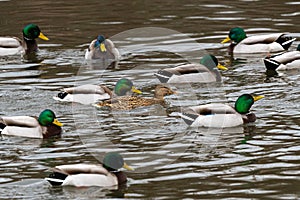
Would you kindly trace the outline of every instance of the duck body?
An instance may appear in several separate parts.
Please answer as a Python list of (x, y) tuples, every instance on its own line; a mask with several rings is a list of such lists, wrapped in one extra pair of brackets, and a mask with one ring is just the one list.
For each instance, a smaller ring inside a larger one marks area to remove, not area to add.
[(96, 39), (91, 42), (87, 50), (86, 49), (85, 58), (87, 60), (109, 60), (116, 61), (119, 59), (120, 55), (118, 49), (117, 49), (112, 41), (108, 39), (106, 39), (101, 35), (99, 35)]
[(22, 46), (22, 42), (19, 38), (13, 37), (0, 37), (0, 56), (5, 56), (18, 55), (18, 54), (20, 55), (25, 53), (24, 47)]
[(0, 37), (0, 56), (20, 55), (24, 55), (33, 53), (38, 51), (38, 47), (37, 43), (35, 39), (38, 38), (45, 40), (49, 40), (40, 30), (38, 26), (34, 24), (29, 24), (23, 28), (23, 40), (20, 39), (16, 37), (8, 37), (10, 36), (4, 37)]
[(274, 70), (279, 71), (296, 69), (300, 69), (300, 44), (299, 44), (296, 51), (292, 51), (274, 55), (267, 57), (264, 59), (264, 63), (268, 71), (269, 70)]
[(61, 134), (62, 130), (61, 128), (62, 124), (57, 120), (53, 111), (46, 109), (41, 113), (39, 117), (23, 116), (4, 116), (0, 118), (0, 125), (3, 129), (1, 133), (3, 135), (8, 135), (25, 137), (34, 138), (47, 138), (52, 136)]
[(104, 156), (103, 164), (77, 164), (63, 165), (57, 166), (51, 170), (53, 171), (46, 180), (52, 185), (68, 186), (83, 187), (97, 186), (102, 187), (107, 187), (122, 184), (127, 182), (127, 177), (125, 173), (118, 170), (122, 167), (129, 170), (134, 170), (126, 164), (121, 156), (117, 153), (109, 153)]
[(296, 38), (294, 38), (290, 37), (283, 33), (278, 33), (259, 35), (251, 36), (247, 37), (246, 34), (242, 28), (237, 27), (230, 30), (229, 35), (227, 38), (222, 41), (222, 43), (225, 43), (229, 41), (233, 41), (229, 47), (229, 51), (235, 53), (243, 53), (248, 54), (255, 53), (278, 52), (283, 51), (288, 49)]
[(84, 104), (91, 104), (100, 101), (106, 100), (111, 98), (113, 94), (112, 91), (105, 86), (99, 85), (92, 85), (86, 84), (88, 85), (85, 85), (74, 87), (67, 88), (63, 89), (63, 91), (57, 94), (59, 95), (52, 97), (56, 100), (66, 102), (72, 102)]
[(112, 173), (105, 169), (102, 165), (82, 164), (73, 164), (69, 165), (64, 165), (56, 166), (53, 170), (54, 172), (51, 177), (46, 179), (53, 185), (69, 186), (82, 187), (88, 187), (92, 186), (107, 187), (117, 185), (119, 184), (118, 178), (116, 174)]
[[(196, 127), (202, 127), (223, 128), (239, 126), (246, 123), (255, 122), (256, 118), (255, 114), (248, 111), (254, 102), (264, 97), (262, 96), (257, 96), (253, 97), (249, 94), (245, 94), (240, 96), (236, 103), (234, 108), (226, 104), (215, 104), (217, 103), (190, 107), (184, 111), (181, 115), (183, 119), (189, 126)], [(244, 98), (247, 100), (242, 100), (239, 98)]]
[(227, 68), (219, 64), (215, 56), (210, 55), (206, 55), (201, 59), (200, 63), (194, 63), (182, 65), (172, 68), (168, 68), (158, 71), (155, 75), (160, 81), (162, 83), (208, 83), (212, 82), (221, 81), (221, 77), (219, 72), (218, 72), (217, 68), (219, 69), (226, 70)]
[(56, 95), (58, 96), (53, 97), (55, 100), (68, 102), (72, 102), (84, 104), (91, 104), (100, 101), (100, 102), (106, 100), (110, 99), (117, 96), (125, 96), (129, 94), (130, 92), (134, 93), (141, 94), (142, 92), (134, 87), (132, 81), (126, 78), (123, 78), (118, 80), (116, 84), (113, 92), (105, 86), (103, 85), (94, 85), (90, 84), (74, 87), (62, 89), (64, 90)]
[(131, 110), (140, 107), (146, 106), (150, 106), (156, 104), (165, 105), (164, 96), (174, 94), (175, 92), (166, 86), (158, 85), (155, 89), (155, 93), (153, 98), (148, 98), (136, 96), (129, 96), (117, 97), (107, 101), (101, 102), (94, 104), (95, 107), (100, 108), (104, 107), (108, 107), (114, 110)]

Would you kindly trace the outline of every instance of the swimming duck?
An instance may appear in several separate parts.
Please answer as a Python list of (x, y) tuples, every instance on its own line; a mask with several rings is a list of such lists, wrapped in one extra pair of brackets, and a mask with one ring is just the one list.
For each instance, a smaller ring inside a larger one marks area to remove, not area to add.
[(259, 95), (261, 96), (256, 96), (248, 94), (244, 94), (239, 96), (235, 103), (235, 107), (234, 108), (226, 104), (218, 104), (216, 103), (190, 107), (180, 115), (188, 125), (195, 127), (213, 127), (218, 128), (233, 127), (241, 125), (245, 123), (248, 123), (256, 121), (256, 117), (254, 113), (249, 112), (250, 109), (254, 102), (264, 97), (265, 96)]
[(119, 80), (116, 84), (113, 92), (105, 86), (103, 85), (90, 85), (92, 84), (62, 89), (64, 90), (56, 95), (58, 96), (53, 97), (55, 100), (69, 102), (74, 102), (84, 104), (91, 104), (96, 102), (110, 99), (114, 97), (115, 96), (123, 96), (128, 95), (129, 92), (133, 92), (139, 94), (143, 93), (141, 91), (135, 88), (131, 80), (124, 78), (123, 78)]
[(105, 39), (105, 37), (101, 35), (98, 36), (98, 37), (91, 42), (87, 50), (86, 49), (85, 59), (90, 60), (96, 59), (109, 60), (118, 60), (120, 56), (118, 49), (117, 49), (112, 41), (108, 39)]
[(1, 133), (3, 135), (9, 135), (26, 137), (35, 138), (48, 138), (48, 137), (61, 134), (62, 130), (61, 128), (62, 124), (62, 123), (58, 121), (53, 111), (49, 109), (46, 109), (40, 113), (39, 117), (23, 116), (15, 116), (7, 117), (9, 116), (4, 116), (0, 118), (0, 127), (3, 129)]
[(269, 56), (264, 59), (264, 63), (268, 71), (269, 70), (274, 70), (278, 71), (282, 70), (299, 69), (300, 67), (300, 44), (299, 44), (296, 51), (287, 52), (270, 56)]
[(46, 180), (52, 185), (70, 186), (81, 187), (97, 186), (102, 187), (106, 187), (118, 185), (127, 182), (127, 177), (125, 173), (118, 170), (123, 167), (128, 170), (134, 170), (124, 162), (123, 157), (119, 154), (114, 152), (112, 153), (107, 153), (103, 160), (103, 164), (76, 164), (64, 165), (56, 166), (53, 171)]
[(221, 77), (217, 69), (217, 68), (223, 70), (227, 70), (227, 68), (218, 63), (218, 61), (216, 57), (212, 55), (206, 55), (200, 60), (200, 64), (192, 63), (194, 64), (187, 64), (179, 66), (173, 68), (169, 68), (158, 71), (155, 75), (160, 81), (162, 83), (193, 83), (191, 82), (205, 83), (212, 82), (221, 81)]
[(38, 47), (37, 43), (35, 39), (39, 38), (43, 40), (49, 40), (40, 30), (38, 26), (34, 24), (27, 24), (29, 25), (25, 26), (22, 32), (23, 34), (23, 40), (20, 39), (16, 37), (0, 37), (0, 56), (4, 56), (15, 55), (19, 54), (24, 55), (30, 54), (37, 51)]
[(148, 106), (152, 105), (157, 104), (165, 105), (164, 96), (175, 94), (175, 92), (168, 87), (162, 85), (158, 85), (155, 89), (154, 96), (153, 98), (146, 98), (135, 96), (127, 96), (114, 98), (110, 100), (94, 104), (94, 106), (99, 108), (104, 107), (110, 107), (111, 109), (118, 110), (129, 110), (144, 106)]
[(289, 37), (282, 33), (277, 33), (261, 35), (247, 37), (245, 32), (242, 28), (238, 27), (235, 27), (230, 30), (228, 37), (221, 42), (221, 43), (225, 43), (231, 41), (233, 41), (232, 42), (229, 48), (230, 52), (237, 53), (254, 53), (273, 52), (277, 52), (287, 50), (291, 45), (296, 38)]

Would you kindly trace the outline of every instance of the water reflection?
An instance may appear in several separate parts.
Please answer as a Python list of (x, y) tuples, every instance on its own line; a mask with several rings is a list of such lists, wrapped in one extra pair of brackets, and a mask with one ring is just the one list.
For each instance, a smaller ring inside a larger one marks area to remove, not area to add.
[[(219, 43), (231, 27), (242, 26), (251, 33), (289, 32), (299, 38), (297, 2), (267, 1), (198, 2), (192, 1), (185, 2), (131, 1), (102, 2), (91, 0), (87, 2), (77, 1), (67, 2), (42, 0), (44, 1), (0, 1), (1, 35), (18, 35), (22, 27), (29, 22), (36, 22), (51, 39), (48, 43), (39, 42), (40, 50), (35, 63), (27, 63), (19, 57), (0, 58), (1, 115), (28, 115), (37, 113), (46, 106), (57, 111), (57, 116), (66, 125), (61, 138), (55, 138), (44, 141), (10, 137), (1, 138), (0, 143), (0, 195), (0, 199), (30, 199), (38, 197), (47, 199), (102, 198), (188, 198), (202, 199), (239, 198), (299, 198), (298, 186), (299, 182), (299, 143), (299, 71), (270, 74), (265, 69), (262, 61), (263, 55), (258, 55), (235, 58), (228, 55), (226, 47)], [(222, 74), (224, 83), (210, 84), (175, 85), (178, 95), (174, 98), (169, 98), (170, 110), (151, 108), (138, 110), (132, 113), (116, 113), (100, 110), (87, 106), (56, 102), (52, 98), (59, 89), (76, 85), (105, 83), (112, 87), (119, 77), (130, 77), (136, 82), (138, 87), (146, 89), (145, 95), (150, 94), (152, 86), (160, 82), (152, 75), (160, 69), (189, 62), (197, 62), (207, 52), (214, 54), (230, 69)], [(51, 187), (42, 179), (48, 176), (50, 168), (57, 165), (83, 162), (88, 163), (97, 163), (103, 153), (117, 148), (121, 151), (128, 162), (136, 168), (136, 172), (128, 173), (129, 181), (127, 185), (118, 189), (86, 188), (61, 188)], [(244, 92), (263, 94), (267, 97), (252, 108), (258, 119), (255, 124), (239, 127), (235, 130), (189, 129), (176, 114), (183, 107), (216, 102), (232, 104), (239, 95)], [(84, 61), (84, 51), (90, 40), (100, 33), (113, 40), (122, 53), (122, 59), (112, 67), (96, 63), (88, 63)], [(134, 30), (141, 27), (160, 27), (177, 30), (173, 32), (163, 32), (159, 29), (155, 32)], [(295, 41), (293, 50), (299, 42)], [(192, 39), (198, 42), (195, 46)], [(264, 12), (258, 13), (262, 8)]]

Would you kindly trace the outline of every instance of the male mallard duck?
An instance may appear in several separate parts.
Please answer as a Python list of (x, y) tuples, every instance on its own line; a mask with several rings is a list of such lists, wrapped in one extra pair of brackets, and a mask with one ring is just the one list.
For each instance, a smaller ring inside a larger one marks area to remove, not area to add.
[(101, 35), (99, 35), (96, 39), (91, 42), (87, 50), (86, 49), (85, 59), (90, 60), (94, 59), (111, 60), (118, 60), (120, 55), (118, 50), (110, 39), (105, 39), (105, 37)]
[(261, 35), (247, 37), (245, 32), (242, 28), (238, 27), (231, 29), (227, 38), (222, 41), (221, 43), (225, 43), (229, 41), (233, 41), (230, 46), (230, 51), (234, 53), (254, 53), (273, 52), (277, 52), (287, 50), (291, 45), (296, 38), (289, 37), (282, 33), (278, 33)]
[(218, 128), (233, 127), (241, 125), (244, 123), (254, 122), (256, 119), (255, 113), (250, 113), (249, 111), (254, 102), (264, 97), (262, 96), (255, 96), (248, 94), (243, 94), (236, 100), (234, 108), (228, 105), (224, 104), (209, 104), (191, 107), (181, 114), (182, 118), (188, 125), (196, 127), (214, 127)]
[(37, 51), (38, 50), (38, 46), (35, 39), (38, 38), (45, 40), (49, 40), (40, 30), (38, 26), (34, 24), (28, 24), (23, 30), (23, 40), (20, 39), (16, 37), (0, 37), (0, 56), (4, 56), (20, 54), (24, 55), (25, 54), (29, 54)]
[(268, 71), (269, 70), (280, 70), (299, 69), (300, 67), (300, 44), (299, 44), (296, 51), (287, 52), (267, 57), (264, 59), (264, 63)]
[(139, 94), (143, 93), (142, 92), (134, 87), (132, 81), (128, 79), (124, 78), (121, 78), (116, 84), (114, 89), (114, 93), (104, 85), (84, 85), (76, 87), (66, 88), (56, 96), (52, 98), (59, 101), (74, 102), (84, 104), (91, 104), (96, 102), (110, 99), (114, 97), (115, 96), (123, 96), (128, 95), (129, 92), (133, 92)]
[(110, 100), (94, 104), (95, 107), (100, 107), (98, 108), (105, 107), (109, 107), (115, 110), (129, 110), (137, 108), (143, 106), (149, 106), (154, 104), (158, 104), (165, 105), (164, 96), (175, 94), (175, 92), (171, 90), (171, 89), (167, 87), (162, 85), (158, 85), (155, 89), (154, 96), (154, 98), (146, 98), (134, 96), (127, 96), (114, 98)]
[(124, 161), (122, 156), (117, 153), (107, 153), (104, 158), (102, 165), (92, 164), (77, 164), (63, 165), (57, 166), (53, 169), (53, 173), (48, 176), (50, 177), (45, 179), (52, 185), (71, 186), (82, 187), (97, 186), (102, 187), (106, 187), (118, 185), (127, 182), (127, 178), (125, 173), (118, 170), (123, 167), (128, 170), (133, 170), (133, 168), (129, 167)]
[(173, 68), (169, 68), (158, 71), (155, 75), (160, 81), (162, 83), (193, 83), (191, 82), (205, 83), (212, 82), (221, 81), (221, 77), (217, 69), (217, 68), (223, 70), (227, 70), (227, 68), (218, 63), (218, 61), (216, 57), (212, 55), (206, 55), (200, 60), (200, 64), (187, 64), (179, 66)]
[(0, 127), (4, 130), (2, 130), (1, 134), (6, 135), (20, 136), (24, 137), (37, 138), (46, 138), (52, 136), (61, 134), (62, 130), (61, 128), (62, 124), (56, 118), (55, 114), (52, 110), (46, 109), (40, 113), (39, 117), (23, 116), (16, 116), (8, 117), (4, 116), (0, 118)]

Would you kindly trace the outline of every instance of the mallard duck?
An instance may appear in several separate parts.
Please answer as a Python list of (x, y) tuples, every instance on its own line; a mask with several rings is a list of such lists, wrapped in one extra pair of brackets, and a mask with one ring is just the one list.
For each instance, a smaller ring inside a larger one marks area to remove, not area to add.
[(264, 63), (268, 71), (269, 70), (276, 70), (280, 71), (280, 70), (299, 69), (300, 67), (300, 44), (299, 44), (296, 51), (287, 52), (266, 57), (264, 60)]
[(165, 105), (164, 96), (175, 94), (175, 92), (168, 87), (162, 85), (158, 85), (155, 89), (154, 96), (153, 98), (147, 98), (135, 96), (127, 96), (114, 98), (110, 100), (94, 104), (94, 106), (99, 108), (104, 107), (109, 107), (114, 110), (129, 110), (137, 108), (143, 106), (149, 106), (154, 104), (158, 104)]
[(46, 109), (40, 113), (39, 117), (23, 116), (15, 116), (7, 117), (9, 116), (4, 116), (0, 118), (0, 127), (3, 129), (1, 133), (3, 135), (9, 135), (26, 137), (35, 138), (48, 138), (48, 137), (61, 134), (62, 130), (61, 128), (62, 124), (62, 123), (58, 121), (53, 111), (49, 109)]
[(49, 40), (40, 30), (38, 26), (34, 24), (29, 24), (23, 28), (23, 40), (20, 39), (16, 37), (0, 37), (0, 56), (4, 56), (21, 54), (22, 55), (26, 54), (30, 54), (37, 51), (38, 47), (37, 43), (35, 39), (38, 38), (45, 40)]
[(105, 39), (105, 37), (101, 35), (99, 35), (96, 39), (91, 42), (87, 50), (86, 49), (85, 59), (90, 60), (96, 59), (109, 60), (118, 60), (120, 56), (118, 49), (117, 49), (112, 41), (108, 39)]
[(221, 43), (225, 43), (231, 41), (232, 41), (231, 46), (230, 44), (229, 50), (234, 53), (256, 53), (273, 52), (277, 52), (287, 50), (291, 45), (296, 38), (289, 37), (282, 33), (277, 33), (261, 35), (247, 37), (245, 32), (242, 28), (238, 27), (235, 27), (230, 30), (228, 37), (221, 42)]
[(254, 102), (264, 97), (265, 96), (259, 95), (261, 96), (256, 96), (248, 94), (244, 94), (239, 96), (235, 103), (235, 107), (234, 108), (226, 104), (209, 104), (191, 107), (190, 107), (181, 114), (181, 116), (186, 123), (191, 126), (198, 127), (214, 127), (218, 128), (233, 127), (241, 125), (245, 123), (248, 123), (256, 121), (256, 117), (254, 113), (249, 112), (250, 109)]
[(192, 63), (194, 64), (187, 64), (179, 66), (173, 68), (169, 68), (158, 71), (155, 75), (160, 81), (162, 83), (193, 83), (191, 82), (205, 83), (212, 82), (221, 81), (221, 77), (217, 69), (217, 68), (223, 70), (227, 70), (227, 68), (218, 63), (218, 61), (216, 57), (212, 55), (206, 55), (200, 60), (200, 64)]
[(127, 182), (127, 178), (125, 173), (118, 170), (123, 167), (128, 170), (134, 170), (124, 162), (123, 158), (120, 154), (116, 153), (107, 153), (103, 160), (103, 164), (76, 164), (64, 165), (56, 166), (53, 171), (46, 180), (52, 185), (71, 186), (82, 187), (97, 186), (102, 187), (106, 187), (118, 185)]
[(55, 100), (69, 102), (74, 102), (84, 104), (91, 104), (96, 102), (110, 99), (116, 96), (123, 96), (128, 95), (129, 92), (133, 92), (139, 94), (143, 93), (142, 92), (134, 87), (132, 81), (128, 79), (124, 78), (123, 78), (119, 80), (116, 84), (113, 92), (105, 86), (103, 85), (85, 85), (63, 89), (63, 91), (59, 93), (58, 94), (57, 96), (53, 97)]

